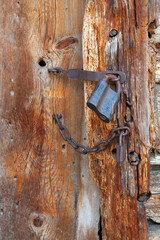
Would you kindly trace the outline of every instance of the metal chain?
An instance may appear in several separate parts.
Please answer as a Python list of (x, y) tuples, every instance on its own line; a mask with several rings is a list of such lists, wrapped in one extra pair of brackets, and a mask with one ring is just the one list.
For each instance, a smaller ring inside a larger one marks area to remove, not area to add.
[(130, 132), (130, 128), (126, 126), (116, 128), (112, 130), (110, 136), (105, 140), (103, 140), (96, 144), (92, 147), (91, 148), (85, 147), (85, 146), (78, 143), (72, 138), (68, 130), (62, 123), (60, 120), (62, 118), (62, 114), (53, 114), (52, 116), (56, 121), (59, 127), (60, 134), (62, 135), (63, 139), (69, 143), (75, 150), (76, 151), (82, 154), (85, 154), (93, 152), (97, 152), (97, 153), (102, 151), (106, 149), (110, 143), (114, 138), (119, 137), (120, 133), (123, 132), (123, 136), (125, 136), (129, 134)]

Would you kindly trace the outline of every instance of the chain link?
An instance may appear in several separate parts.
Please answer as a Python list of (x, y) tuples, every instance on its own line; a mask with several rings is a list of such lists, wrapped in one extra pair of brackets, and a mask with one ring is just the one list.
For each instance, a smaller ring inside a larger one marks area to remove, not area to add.
[(68, 130), (62, 123), (60, 120), (62, 118), (62, 114), (53, 114), (52, 116), (56, 121), (59, 127), (59, 129), (60, 133), (64, 140), (68, 142), (75, 150), (76, 151), (82, 154), (85, 154), (93, 152), (97, 152), (97, 153), (102, 151), (106, 149), (110, 143), (114, 138), (119, 137), (120, 133), (123, 132), (123, 136), (125, 136), (129, 134), (130, 133), (130, 129), (126, 126), (116, 128), (111, 131), (111, 135), (105, 140), (103, 140), (96, 144), (92, 147), (90, 148), (86, 147), (83, 145), (76, 142), (71, 136)]

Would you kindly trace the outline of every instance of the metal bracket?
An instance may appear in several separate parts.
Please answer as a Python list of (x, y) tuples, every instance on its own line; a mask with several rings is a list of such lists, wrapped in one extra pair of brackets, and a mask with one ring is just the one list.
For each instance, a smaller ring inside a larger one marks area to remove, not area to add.
[(98, 81), (102, 80), (105, 76), (109, 74), (113, 74), (119, 76), (120, 76), (120, 82), (123, 83), (126, 81), (126, 76), (124, 72), (118, 71), (104, 71), (102, 72), (88, 71), (81, 69), (70, 69), (66, 71), (59, 67), (55, 67), (57, 68), (49, 69), (48, 70), (49, 72), (53, 72), (54, 75), (58, 75), (62, 73), (66, 75), (70, 78), (79, 79), (77, 80), (86, 81)]

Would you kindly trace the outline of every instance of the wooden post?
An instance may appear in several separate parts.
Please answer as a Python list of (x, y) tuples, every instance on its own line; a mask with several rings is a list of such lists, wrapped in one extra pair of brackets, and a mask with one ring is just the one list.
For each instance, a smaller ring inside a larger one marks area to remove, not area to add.
[[(149, 197), (149, 149), (159, 146), (159, 127), (157, 119), (156, 109), (154, 105), (155, 65), (155, 59), (148, 46), (148, 39), (150, 36), (149, 28), (156, 24), (157, 20), (158, 1), (136, 1), (106, 0), (98, 1), (94, 1), (88, 1), (85, 12), (83, 34), (83, 45), (84, 67), (86, 70), (103, 71), (107, 69), (120, 70), (125, 72), (127, 76), (127, 82), (123, 85), (123, 89), (121, 93), (121, 101), (118, 106), (118, 110), (114, 116), (113, 121), (108, 124), (103, 123), (92, 111), (86, 107), (88, 140), (89, 145), (107, 138), (114, 127), (126, 125), (130, 127), (131, 131), (130, 137), (127, 141), (127, 148), (126, 159), (121, 167), (116, 163), (115, 152), (117, 141), (113, 144), (103, 153), (89, 155), (90, 167), (94, 178), (101, 190), (102, 239), (147, 239), (147, 225), (145, 212), (143, 204), (138, 204), (137, 199), (142, 201)], [(85, 83), (85, 90), (86, 102), (95, 86), (93, 83)], [(131, 166), (127, 158), (133, 160), (137, 157), (140, 161), (139, 166)], [(127, 105), (127, 101), (131, 102), (131, 106)]]

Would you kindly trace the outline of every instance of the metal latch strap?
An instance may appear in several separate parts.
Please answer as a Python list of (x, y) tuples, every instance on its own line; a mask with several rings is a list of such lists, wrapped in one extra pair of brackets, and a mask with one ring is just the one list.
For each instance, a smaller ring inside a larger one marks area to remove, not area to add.
[(70, 78), (79, 79), (77, 80), (86, 81), (97, 81), (101, 80), (108, 74), (114, 74), (120, 76), (120, 82), (123, 83), (126, 81), (126, 76), (124, 72), (118, 71), (104, 71), (102, 72), (88, 71), (81, 69), (70, 69), (66, 71), (61, 68), (57, 67), (56, 68), (50, 69), (48, 69), (49, 72), (53, 72), (54, 75), (59, 75), (61, 73), (65, 74)]

